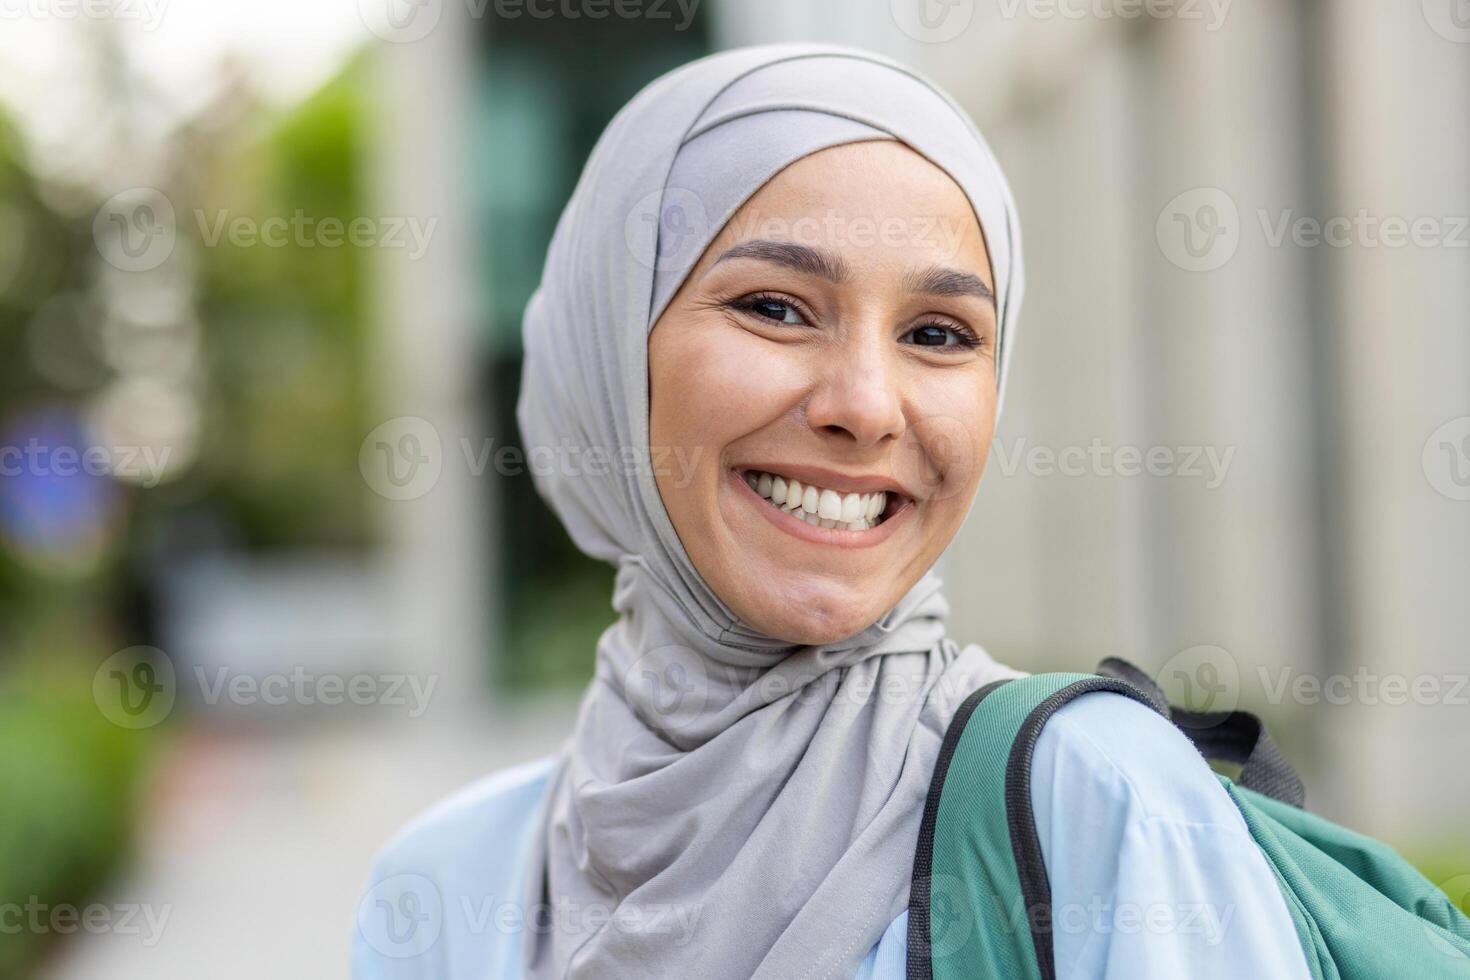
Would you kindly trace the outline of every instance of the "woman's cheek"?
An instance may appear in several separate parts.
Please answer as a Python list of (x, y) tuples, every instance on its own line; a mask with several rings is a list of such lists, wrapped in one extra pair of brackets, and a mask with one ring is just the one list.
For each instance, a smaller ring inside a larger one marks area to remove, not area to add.
[(707, 331), (690, 331), (707, 335), (708, 341), (681, 353), (679, 363), (687, 365), (681, 385), (685, 393), (684, 405), (691, 410), (687, 418), (696, 419), (706, 447), (717, 456), (726, 444), (757, 430), (778, 417), (798, 400), (811, 381), (806, 351), (796, 345), (777, 343), (737, 328), (713, 326)]
[(932, 502), (958, 500), (967, 502), (977, 485), (988, 454), (994, 422), (994, 397), (987, 395), (986, 381), (977, 377), (979, 372), (955, 372), (955, 376), (915, 387), (923, 394), (913, 403), (914, 416), (911, 427), (922, 456), (921, 481)]

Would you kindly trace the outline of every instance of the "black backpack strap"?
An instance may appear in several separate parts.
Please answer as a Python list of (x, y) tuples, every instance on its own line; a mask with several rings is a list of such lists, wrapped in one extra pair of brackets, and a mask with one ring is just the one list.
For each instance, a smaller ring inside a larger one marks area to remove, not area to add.
[(1099, 662), (1096, 671), (1097, 675), (1118, 679), (1130, 684), (1139, 690), (1159, 713), (1167, 717), (1171, 717), (1171, 707), (1162, 689), (1145, 671), (1128, 661), (1117, 657), (1108, 657)]
[(1207, 759), (1241, 764), (1241, 769), (1237, 784), (1298, 808), (1303, 807), (1305, 800), (1305, 782), (1281, 752), (1258, 716), (1244, 711), (1216, 712), (1195, 712), (1173, 707), (1171, 717)]
[(1197, 712), (1169, 705), (1161, 689), (1142, 669), (1120, 658), (1108, 657), (1096, 668), (1099, 674), (1120, 679), (1142, 690), (1186, 735), (1208, 761), (1239, 764), (1242, 768), (1237, 784), (1301, 809), (1305, 800), (1305, 785), (1299, 774), (1281, 752), (1258, 716), (1246, 711)]

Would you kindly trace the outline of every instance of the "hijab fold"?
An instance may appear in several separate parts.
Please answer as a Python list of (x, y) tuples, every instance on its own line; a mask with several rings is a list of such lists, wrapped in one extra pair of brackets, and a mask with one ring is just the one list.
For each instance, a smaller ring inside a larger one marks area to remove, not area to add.
[[(945, 637), (949, 607), (932, 569), (882, 618), (854, 637), (824, 646), (801, 646), (762, 634), (736, 619), (699, 575), (679, 541), (658, 494), (654, 469), (670, 462), (648, 446), (647, 333), (709, 243), (754, 191), (790, 163), (826, 147), (870, 139), (898, 139), (944, 169), (968, 196), (986, 238), (999, 305), (997, 376), (1002, 396), (1022, 287), (1020, 245), (1011, 193), (983, 138), (955, 103), (923, 77), (878, 55), (839, 46), (782, 44), (736, 49), (693, 62), (652, 82), (614, 117), (594, 149), (553, 236), (542, 280), (524, 315), (525, 361), (517, 416), (526, 446), (575, 450), (534, 471), (537, 487), (583, 552), (615, 565), (614, 621), (597, 642), (595, 672), (546, 797), (526, 888), (525, 974), (530, 980), (661, 978), (712, 980), (848, 978), (908, 901), (908, 882), (925, 795), (945, 727), (963, 697), (983, 683), (1017, 673)], [(610, 465), (584, 465), (592, 453)]]

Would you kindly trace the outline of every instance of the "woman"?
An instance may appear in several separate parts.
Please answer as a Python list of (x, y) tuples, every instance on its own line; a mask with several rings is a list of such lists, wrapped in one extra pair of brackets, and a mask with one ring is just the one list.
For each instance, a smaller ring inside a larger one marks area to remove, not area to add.
[[(946, 725), (967, 693), (1017, 672), (945, 636), (948, 607), (932, 568), (971, 507), (1003, 396), (1023, 281), (1015, 207), (999, 167), (968, 117), (933, 85), (889, 60), (847, 48), (783, 45), (734, 50), (693, 63), (652, 83), (609, 123), (560, 221), (525, 321), (526, 363), (518, 415), (527, 447), (556, 447), (557, 465), (537, 473), (538, 488), (583, 551), (616, 565), (615, 623), (603, 634), (573, 737), (559, 756), (495, 776), (431, 810), (387, 845), (359, 911), (354, 961), (358, 978), (901, 978), (909, 880), (924, 801)], [(1052, 896), (1058, 977), (1298, 977), (1306, 969), (1283, 898), (1234, 807), (1198, 755), (1167, 721), (1122, 696), (1093, 693), (1059, 711), (1039, 742), (1031, 787)]]

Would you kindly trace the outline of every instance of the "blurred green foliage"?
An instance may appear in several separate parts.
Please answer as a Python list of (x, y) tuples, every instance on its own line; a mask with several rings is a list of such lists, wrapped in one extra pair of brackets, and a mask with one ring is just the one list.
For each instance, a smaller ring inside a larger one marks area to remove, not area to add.
[(613, 573), (609, 567), (599, 565), (569, 576), (552, 588), (539, 581), (523, 581), (509, 584), (506, 599), (513, 612), (514, 634), (513, 654), (502, 659), (498, 680), (514, 688), (539, 689), (573, 688), (587, 684), (599, 635), (615, 619), (610, 603)]
[[(366, 112), (362, 64), (356, 62), (283, 117), (243, 89), (170, 135), (177, 169), (158, 180), (176, 210), (179, 257), (188, 274), (188, 317), (197, 321), (199, 357), (189, 388), (198, 397), (199, 435), (194, 461), (158, 487), (116, 486), (122, 507), (96, 562), (61, 572), (37, 565), (0, 543), (0, 906), (86, 906), (130, 858), (144, 777), (167, 728), (136, 733), (113, 726), (93, 703), (92, 678), (101, 662), (121, 647), (154, 642), (153, 570), (183, 552), (220, 546), (253, 549), (368, 545), (370, 499), (357, 467), (358, 445), (369, 428), (367, 249), (290, 241), (279, 247), (204, 234), (221, 217), (262, 222), (273, 217), (350, 220), (364, 214), (360, 169)], [(0, 421), (46, 404), (80, 416), (125, 370), (104, 356), (109, 271), (92, 240), (92, 217), (105, 194), (77, 186), (50, 185), (49, 175), (33, 173), (22, 137), (0, 111)], [(57, 934), (26, 929), (0, 936), (0, 980), (29, 976)], [(67, 352), (90, 367), (69, 385), (38, 363), (37, 346), (52, 343), (55, 329), (76, 340)], [(74, 298), (64, 322), (37, 318), (60, 293)]]
[[(370, 536), (369, 503), (357, 468), (360, 439), (369, 431), (367, 373), (369, 330), (365, 249), (289, 243), (279, 247), (235, 243), (228, 234), (208, 245), (196, 221), (188, 222), (200, 257), (198, 312), (205, 326), (208, 402), (199, 472), (214, 507), (227, 513), (243, 544), (253, 547), (365, 544)], [(366, 215), (358, 173), (364, 138), (363, 69), (355, 63), (258, 138), (247, 130), (235, 137), (239, 143), (211, 156), (213, 168), (194, 191), (195, 206), (208, 228), (224, 217), (264, 222), (272, 218), (347, 221)]]
[[(145, 767), (157, 736), (145, 731), (128, 731), (112, 725), (99, 712), (91, 697), (92, 675), (68, 651), (54, 658), (34, 661), (0, 679), (0, 805), (0, 905), (81, 908), (130, 848)], [(59, 934), (28, 929), (7, 933), (0, 945), (0, 980), (16, 980), (29, 974), (29, 966)]]

